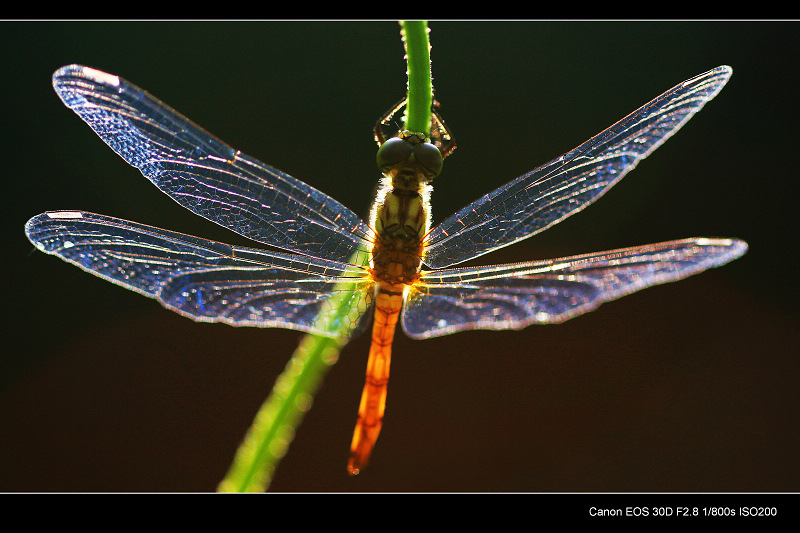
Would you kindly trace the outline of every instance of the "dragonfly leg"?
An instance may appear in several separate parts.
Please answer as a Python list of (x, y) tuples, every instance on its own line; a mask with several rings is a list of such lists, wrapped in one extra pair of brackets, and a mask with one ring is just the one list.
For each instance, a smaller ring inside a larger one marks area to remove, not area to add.
[[(444, 122), (438, 111), (440, 104), (434, 99), (431, 110), (431, 127), (430, 138), (432, 143), (440, 149), (443, 159), (452, 153), (456, 148), (456, 144), (451, 132)], [(383, 128), (407, 105), (407, 97), (398, 102), (389, 110), (377, 120), (373, 131), (375, 140), (378, 146), (382, 146), (386, 141), (388, 137)], [(399, 125), (397, 129), (403, 129)]]
[[(390, 109), (380, 117), (376, 123), (373, 131), (375, 140), (379, 147), (383, 145), (387, 139), (387, 135), (383, 132), (383, 127), (390, 122), (399, 111), (404, 108), (407, 102), (407, 98), (404, 98), (398, 102)], [(403, 127), (398, 127), (399, 131)]]
[(443, 159), (452, 153), (457, 147), (451, 131), (446, 125), (438, 110), (440, 104), (435, 99), (432, 106), (431, 127), (431, 142), (438, 147), (442, 154)]

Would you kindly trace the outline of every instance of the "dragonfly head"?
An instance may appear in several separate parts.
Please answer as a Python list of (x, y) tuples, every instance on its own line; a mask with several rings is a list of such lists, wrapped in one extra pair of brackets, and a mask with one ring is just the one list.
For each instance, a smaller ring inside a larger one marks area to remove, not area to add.
[(412, 171), (421, 182), (429, 182), (440, 174), (443, 164), (443, 157), (438, 147), (429, 142), (425, 134), (404, 130), (382, 144), (377, 153), (377, 164), (383, 174), (391, 179), (399, 174)]

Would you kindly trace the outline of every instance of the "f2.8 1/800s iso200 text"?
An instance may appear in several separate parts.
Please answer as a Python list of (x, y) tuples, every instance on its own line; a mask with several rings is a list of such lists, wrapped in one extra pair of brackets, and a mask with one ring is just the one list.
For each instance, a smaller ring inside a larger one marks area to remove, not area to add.
[(775, 517), (779, 514), (776, 506), (742, 506), (738, 507), (726, 506), (706, 506), (702, 507), (692, 506), (633, 506), (610, 508), (600, 508), (592, 505), (588, 510), (589, 516), (596, 517), (733, 517), (737, 516), (744, 517)]

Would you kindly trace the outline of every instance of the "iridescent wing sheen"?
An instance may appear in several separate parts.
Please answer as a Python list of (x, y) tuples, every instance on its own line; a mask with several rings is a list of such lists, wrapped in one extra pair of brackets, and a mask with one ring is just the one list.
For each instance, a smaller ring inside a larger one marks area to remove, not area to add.
[(731, 67), (721, 66), (678, 85), (627, 116), (612, 126), (566, 154), (512, 181), (462, 209), (434, 228), (429, 234), (423, 262), (431, 268), (443, 268), (477, 257), (531, 236), (578, 212), (596, 200), (681, 127), (722, 89), (732, 73)]
[(348, 261), (355, 252), (369, 250), (371, 238), (367, 225), (353, 212), (335, 200), (301, 181), (235, 150), (140, 88), (121, 78), (85, 66), (71, 65), (60, 69), (53, 75), (53, 86), (65, 105), (77, 113), (116, 153), (139, 170), (160, 189), (189, 210), (251, 239), (289, 251), (337, 261)]
[(740, 240), (700, 238), (681, 240), (559, 259), (502, 265), (424, 272), (418, 284), (409, 291), (402, 317), (403, 330), (412, 338), (424, 339), (472, 329), (520, 329), (532, 324), (558, 323), (594, 309), (602, 303), (653, 285), (679, 280), (708, 268), (720, 266), (739, 257), (747, 251), (747, 244)]
[(39, 250), (58, 257), (104, 279), (158, 300), (167, 308), (198, 321), (221, 322), (236, 326), (281, 327), (329, 336), (345, 336), (349, 330), (357, 330), (371, 303), (373, 283), (364, 269), (353, 264), (235, 246), (97, 214), (77, 211), (56, 211), (39, 215), (26, 222), (26, 234)]

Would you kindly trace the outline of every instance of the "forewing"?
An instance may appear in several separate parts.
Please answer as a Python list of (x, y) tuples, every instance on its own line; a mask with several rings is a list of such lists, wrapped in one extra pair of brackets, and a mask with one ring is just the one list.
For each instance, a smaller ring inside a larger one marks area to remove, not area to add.
[(731, 75), (731, 67), (723, 66), (681, 83), (632, 113), (570, 152), (514, 180), (474, 202), (445, 220), (430, 232), (423, 262), (432, 268), (442, 268), (474, 258), (531, 236), (583, 209), (597, 199), (675, 132), (720, 91)]
[(434, 337), (471, 329), (520, 329), (532, 324), (558, 323), (594, 309), (602, 303), (653, 285), (679, 280), (712, 267), (720, 266), (744, 254), (748, 248), (745, 242), (733, 239), (714, 239), (700, 238), (675, 241), (553, 260), (472, 268), (424, 272), (419, 283), (411, 288), (404, 309), (402, 318), (403, 328), (409, 336), (420, 339)]
[(33, 244), (43, 252), (57, 256), (99, 277), (158, 300), (166, 307), (198, 321), (221, 322), (237, 326), (276, 327), (294, 329), (329, 336), (344, 336), (356, 328), (371, 302), (371, 283), (363, 269), (350, 264), (234, 246), (97, 214), (76, 211), (44, 212), (26, 223), (26, 234)]
[(85, 66), (71, 65), (59, 69), (53, 76), (54, 88), (67, 107), (76, 112), (116, 153), (139, 170), (160, 189), (189, 210), (253, 240), (294, 252), (347, 262), (355, 252), (369, 249), (370, 234), (366, 224), (352, 211), (320, 191), (229, 146), (143, 90), (121, 78)]

